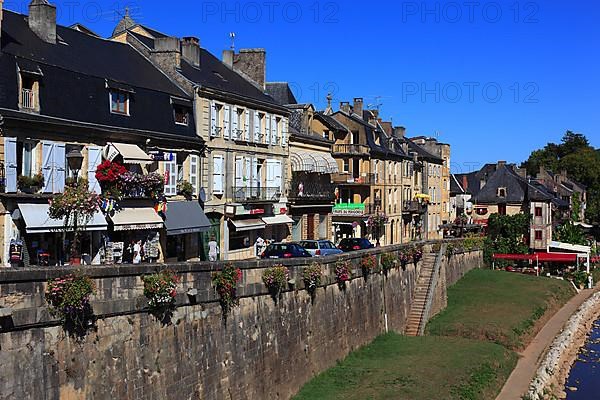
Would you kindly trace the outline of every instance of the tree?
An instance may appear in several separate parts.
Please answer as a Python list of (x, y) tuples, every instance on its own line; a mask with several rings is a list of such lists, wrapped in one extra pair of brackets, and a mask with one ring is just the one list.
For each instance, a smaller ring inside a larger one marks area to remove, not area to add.
[(575, 225), (571, 222), (566, 222), (566, 223), (558, 227), (555, 232), (556, 238), (559, 242), (567, 243), (577, 245), (588, 245), (588, 241), (586, 240), (585, 235), (583, 231), (580, 227)]
[(530, 215), (528, 214), (519, 213), (514, 215), (507, 215), (491, 214), (488, 220), (487, 235), (484, 244), (484, 256), (487, 262), (491, 263), (493, 253), (503, 253), (526, 254), (529, 249), (525, 239), (529, 235)]

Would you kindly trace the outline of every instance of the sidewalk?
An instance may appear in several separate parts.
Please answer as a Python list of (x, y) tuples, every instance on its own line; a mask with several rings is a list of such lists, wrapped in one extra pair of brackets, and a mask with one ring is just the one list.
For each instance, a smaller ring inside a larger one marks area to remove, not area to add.
[(544, 326), (524, 351), (520, 354), (520, 358), (515, 368), (509, 377), (496, 400), (520, 400), (522, 395), (526, 393), (533, 378), (543, 355), (548, 347), (563, 328), (566, 323), (576, 310), (594, 293), (600, 289), (597, 285), (596, 288), (583, 290), (575, 296), (556, 313)]

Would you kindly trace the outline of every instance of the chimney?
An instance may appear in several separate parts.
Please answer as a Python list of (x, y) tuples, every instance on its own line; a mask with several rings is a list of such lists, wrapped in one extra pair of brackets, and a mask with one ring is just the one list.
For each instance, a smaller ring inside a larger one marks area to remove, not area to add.
[(181, 57), (193, 66), (198, 68), (200, 65), (200, 56), (201, 52), (200, 47), (200, 40), (196, 37), (184, 37), (181, 42)]
[(228, 67), (232, 69), (233, 69), (234, 59), (234, 51), (232, 50), (223, 50), (222, 55), (222, 62)]
[(155, 46), (151, 53), (151, 56), (158, 65), (165, 70), (175, 73), (181, 66), (180, 41), (175, 37), (164, 37), (155, 39)]
[(354, 98), (353, 103), (354, 112), (362, 118), (363, 116), (363, 98)]
[(501, 168), (506, 166), (507, 162), (505, 161), (498, 161), (497, 163), (496, 170), (500, 169)]
[(341, 111), (347, 114), (350, 114), (350, 106), (349, 102), (340, 102), (340, 111)]
[(462, 180), (462, 186), (465, 192), (468, 191), (468, 180), (466, 175), (463, 175)]
[(235, 55), (233, 61), (233, 66), (234, 70), (243, 74), (253, 81), (264, 90), (266, 81), (266, 49), (258, 48), (256, 49), (241, 49), (239, 54)]
[(404, 137), (406, 132), (406, 128), (401, 126), (397, 127), (394, 127), (393, 134), (394, 136), (398, 138), (402, 138)]
[(29, 6), (29, 16), (28, 20), (30, 29), (43, 41), (52, 44), (56, 44), (56, 6), (49, 4), (47, 0), (32, 0)]

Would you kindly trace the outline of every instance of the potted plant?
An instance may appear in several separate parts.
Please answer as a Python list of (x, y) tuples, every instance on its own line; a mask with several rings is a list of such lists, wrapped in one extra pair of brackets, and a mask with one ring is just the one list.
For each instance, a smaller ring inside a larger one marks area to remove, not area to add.
[(366, 223), (367, 227), (372, 235), (376, 238), (376, 245), (380, 247), (380, 238), (385, 229), (385, 225), (388, 221), (388, 217), (383, 213), (379, 213), (374, 215), (370, 215)]
[(335, 272), (336, 277), (336, 281), (340, 289), (344, 289), (346, 282), (351, 280), (352, 276), (352, 267), (350, 261), (341, 261), (336, 263)]
[(20, 191), (24, 193), (32, 194), (37, 192), (43, 188), (44, 184), (44, 175), (40, 172), (31, 177), (27, 176), (19, 176), (17, 179), (17, 186)]
[(212, 283), (216, 290), (219, 296), (224, 317), (235, 306), (239, 305), (239, 300), (237, 297), (237, 284), (242, 280), (242, 272), (239, 268), (235, 268), (232, 263), (224, 266), (222, 271), (213, 272), (212, 277)]
[(275, 300), (281, 295), (281, 292), (287, 288), (289, 277), (289, 272), (288, 268), (282, 265), (278, 265), (273, 267), (266, 269), (263, 274), (262, 279), (265, 285)]
[(385, 274), (386, 274), (393, 268), (397, 265), (398, 259), (394, 253), (385, 253), (381, 255), (381, 259), (380, 260), (382, 269), (384, 273)]
[(377, 264), (377, 259), (375, 255), (367, 255), (362, 257), (360, 264), (365, 279), (372, 273), (375, 271)]
[(71, 265), (79, 265), (81, 258), (79, 248), (81, 232), (90, 221), (99, 209), (100, 200), (97, 194), (88, 191), (87, 185), (83, 181), (79, 184), (65, 187), (64, 192), (57, 194), (49, 201), (50, 205), (48, 213), (51, 218), (64, 221), (63, 227), (65, 231), (73, 230), (73, 239), (71, 243), (70, 255)]
[(183, 196), (188, 200), (192, 200), (194, 192), (194, 188), (192, 184), (189, 182), (185, 180), (183, 180), (177, 184), (177, 192), (178, 194)]
[(121, 194), (121, 181), (122, 177), (127, 171), (125, 167), (118, 163), (106, 160), (97, 167), (95, 176), (105, 194), (115, 198)]
[(303, 278), (305, 286), (311, 298), (315, 298), (314, 297), (316, 290), (321, 283), (322, 277), (322, 268), (320, 264), (316, 262), (314, 262), (309, 266), (303, 269)]
[(90, 298), (96, 291), (96, 287), (93, 281), (87, 276), (70, 274), (65, 276), (54, 279), (48, 281), (45, 293), (45, 298), (49, 306), (50, 314), (60, 319), (64, 327), (69, 330), (73, 329), (77, 332), (82, 333), (93, 323), (93, 311), (89, 302)]

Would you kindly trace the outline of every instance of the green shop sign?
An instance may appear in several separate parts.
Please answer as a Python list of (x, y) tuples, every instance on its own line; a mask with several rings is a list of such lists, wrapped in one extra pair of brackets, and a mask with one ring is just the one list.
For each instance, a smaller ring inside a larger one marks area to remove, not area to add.
[(333, 208), (332, 214), (335, 216), (353, 216), (360, 217), (364, 216), (365, 210), (365, 205), (361, 203), (337, 203)]

